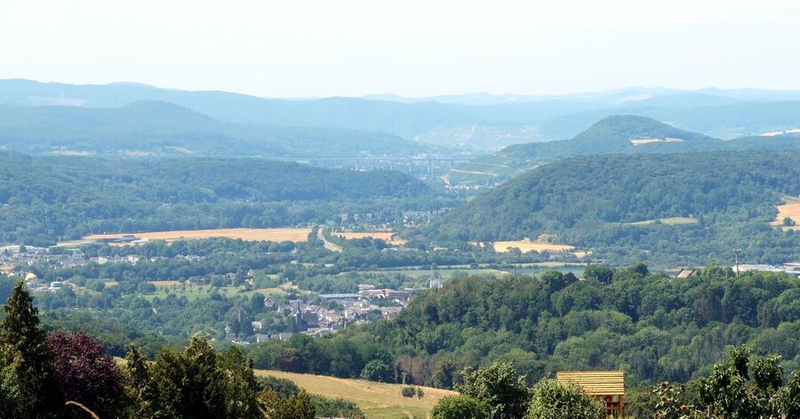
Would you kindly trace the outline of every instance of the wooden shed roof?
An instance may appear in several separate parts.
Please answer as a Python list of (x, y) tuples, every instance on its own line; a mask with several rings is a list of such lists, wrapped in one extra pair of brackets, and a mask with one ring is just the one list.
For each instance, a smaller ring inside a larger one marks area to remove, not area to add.
[(556, 378), (558, 382), (572, 382), (580, 386), (585, 390), (587, 394), (597, 396), (624, 395), (625, 391), (624, 378), (624, 373), (621, 371), (566, 371), (562, 372), (557, 372)]

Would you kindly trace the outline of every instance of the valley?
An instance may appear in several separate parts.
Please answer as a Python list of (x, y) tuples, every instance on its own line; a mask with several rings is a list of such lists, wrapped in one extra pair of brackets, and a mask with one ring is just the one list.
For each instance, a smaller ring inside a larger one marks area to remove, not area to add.
[[(133, 342), (147, 359), (167, 359), (163, 348), (197, 347), (200, 337), (218, 351), (234, 349), (253, 362), (256, 376), (288, 378), (315, 395), (349, 400), (368, 417), (426, 417), (474, 369), (512, 363), (526, 387), (564, 370), (623, 370), (634, 395), (632, 409), (645, 409), (647, 388), (661, 381), (690, 382), (706, 375), (731, 345), (747, 345), (782, 355), (779, 365), (787, 371), (798, 370), (797, 264), (800, 259), (800, 240), (795, 229), (800, 191), (798, 138), (790, 127), (763, 114), (742, 138), (720, 139), (707, 134), (731, 129), (730, 118), (756, 106), (782, 116), (795, 105), (717, 105), (730, 113), (703, 122), (726, 120), (700, 133), (685, 128), (701, 122), (688, 108), (635, 104), (534, 102), (491, 104), (400, 102), (346, 98), (299, 101), (265, 100), (220, 94), (152, 90), (117, 104), (104, 90), (51, 86), (63, 90), (82, 107), (43, 106), (5, 94), (0, 116), (0, 296), (5, 301), (20, 280), (28, 289), (46, 330), (83, 331), (100, 340), (108, 353), (122, 358)], [(642, 114), (684, 115), (667, 124)], [(215, 99), (251, 111), (238, 114), (222, 108)], [(424, 397), (403, 397), (408, 386), (423, 389)]]

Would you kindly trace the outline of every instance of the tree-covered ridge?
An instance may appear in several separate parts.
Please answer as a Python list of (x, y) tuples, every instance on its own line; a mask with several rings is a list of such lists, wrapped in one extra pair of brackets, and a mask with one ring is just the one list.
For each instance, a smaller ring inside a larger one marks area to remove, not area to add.
[(694, 132), (679, 129), (647, 117), (634, 115), (612, 115), (599, 120), (584, 131), (567, 140), (518, 144), (507, 147), (491, 156), (482, 156), (459, 166), (448, 175), (452, 184), (466, 184), (499, 183), (514, 177), (521, 172), (539, 165), (577, 156), (618, 153), (632, 154), (677, 153), (704, 151), (763, 151), (800, 150), (800, 143), (797, 136), (789, 134), (772, 137), (757, 136), (725, 141)]
[(788, 275), (769, 273), (744, 273), (737, 277), (730, 269), (712, 266), (689, 278), (678, 279), (659, 274), (650, 274), (642, 264), (615, 271), (594, 265), (587, 268), (586, 280), (578, 281), (573, 276), (550, 271), (538, 278), (520, 277), (491, 280), (473, 277), (462, 279), (419, 296), (393, 321), (343, 331), (335, 340), (345, 338), (358, 342), (379, 342), (392, 350), (404, 366), (427, 365), (408, 372), (415, 382), (439, 385), (451, 383), (453, 372), (465, 366), (485, 365), (498, 361), (512, 361), (531, 383), (562, 370), (625, 370), (627, 386), (635, 387), (667, 380), (683, 382), (710, 372), (712, 363), (725, 356), (726, 345), (750, 344), (761, 352), (782, 355), (782, 365), (787, 374), (800, 368), (800, 314), (796, 297), (800, 291), (800, 282)]
[(429, 146), (384, 133), (338, 128), (310, 128), (245, 125), (220, 121), (167, 102), (146, 101), (133, 103), (120, 108), (89, 108), (56, 106), (28, 107), (0, 106), (0, 146), (10, 150), (35, 154), (72, 152), (107, 155), (154, 156), (198, 155), (203, 156), (326, 157), (410, 156), (435, 150)]
[(119, 161), (77, 157), (39, 157), (0, 152), (0, 207), (0, 242), (51, 243), (58, 239), (79, 237), (90, 233), (233, 227), (276, 227), (326, 220), (342, 211), (342, 204), (371, 205), (377, 200), (414, 199), (429, 195), (429, 187), (407, 174), (391, 171), (362, 172), (319, 168), (293, 163), (255, 159), (179, 159), (175, 160)]
[[(785, 195), (800, 196), (800, 154), (793, 152), (718, 152), (650, 155), (613, 155), (578, 157), (539, 167), (528, 172), (444, 215), (422, 230), (422, 234), (433, 242), (444, 243), (478, 241), (518, 240), (526, 237), (535, 238), (543, 234), (553, 235), (557, 241), (593, 250), (598, 258), (613, 258), (616, 262), (647, 258), (654, 263), (704, 263), (727, 260), (733, 248), (742, 248), (749, 260), (778, 263), (799, 259), (800, 235), (771, 228), (768, 223), (776, 217), (776, 207)], [(682, 216), (691, 223), (678, 225), (657, 221)]]

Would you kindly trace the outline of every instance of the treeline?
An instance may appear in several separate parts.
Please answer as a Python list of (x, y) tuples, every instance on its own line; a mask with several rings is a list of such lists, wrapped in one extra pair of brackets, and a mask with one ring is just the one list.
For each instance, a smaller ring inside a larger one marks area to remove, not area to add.
[(126, 232), (186, 229), (246, 227), (251, 228), (279, 227), (336, 220), (342, 212), (369, 214), (373, 223), (402, 223), (402, 209), (435, 210), (447, 200), (434, 198), (425, 184), (407, 174), (391, 171), (362, 172), (320, 168), (294, 163), (254, 159), (180, 159), (176, 160), (116, 161), (76, 157), (35, 157), (0, 151), (0, 207), (0, 241), (36, 245), (54, 244), (56, 240), (71, 239), (94, 233)]
[(782, 273), (743, 273), (738, 277), (729, 269), (711, 265), (696, 276), (680, 279), (649, 273), (642, 264), (617, 270), (594, 265), (587, 267), (584, 280), (579, 281), (572, 275), (549, 270), (539, 278), (519, 277), (490, 280), (474, 277), (457, 280), (442, 288), (418, 295), (395, 320), (373, 322), (359, 327), (345, 329), (333, 337), (314, 340), (298, 336), (286, 342), (273, 341), (247, 350), (258, 367), (348, 377), (364, 376), (368, 363), (384, 372), (382, 380), (445, 387), (454, 385), (455, 372), (466, 366), (481, 366), (497, 361), (511, 361), (533, 383), (560, 370), (624, 370), (630, 386), (649, 385), (663, 380), (684, 382), (700, 374), (707, 374), (715, 360), (724, 357), (728, 345), (751, 344), (761, 352), (781, 354), (785, 371), (800, 369), (800, 304), (800, 282)]
[(0, 318), (0, 410), (6, 416), (48, 418), (108, 417), (150, 418), (197, 417), (312, 419), (318, 415), (361, 418), (364, 414), (351, 402), (310, 395), (290, 382), (273, 378), (257, 379), (250, 363), (234, 345), (224, 353), (217, 353), (204, 337), (196, 335), (180, 350), (162, 347), (151, 363), (138, 347), (130, 345), (124, 363), (117, 363), (103, 348), (103, 342), (81, 332), (72, 334), (59, 330), (47, 332), (40, 325), (37, 311), (32, 305), (32, 300), (23, 283), (19, 281), (14, 287)]
[(800, 154), (791, 152), (722, 152), (662, 155), (613, 155), (573, 158), (534, 169), (447, 213), (415, 232), (419, 240), (451, 246), (472, 241), (518, 240), (527, 237), (534, 239), (545, 233), (557, 241), (592, 250), (594, 257), (614, 265), (624, 265), (638, 259), (663, 266), (679, 264), (704, 264), (730, 259), (732, 249), (740, 248), (749, 262), (780, 263), (800, 258), (800, 236), (791, 231), (784, 232), (769, 225), (777, 215), (776, 206), (783, 202), (786, 195), (800, 196)]

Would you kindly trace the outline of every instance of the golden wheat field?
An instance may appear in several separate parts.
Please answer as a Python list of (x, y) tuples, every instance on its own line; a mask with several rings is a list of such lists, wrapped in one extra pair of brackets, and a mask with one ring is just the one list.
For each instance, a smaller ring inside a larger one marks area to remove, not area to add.
[(515, 241), (500, 241), (494, 242), (494, 250), (497, 252), (506, 252), (511, 248), (518, 248), (522, 253), (533, 251), (542, 252), (540, 251), (562, 252), (575, 250), (574, 246), (539, 242), (540, 241), (533, 242), (527, 238), (526, 239)]
[(391, 245), (402, 245), (406, 243), (406, 241), (399, 238), (396, 233), (392, 232), (335, 232), (334, 235), (347, 239), (346, 240), (367, 238), (380, 239)]
[(384, 419), (395, 418), (428, 418), (434, 405), (443, 397), (459, 394), (453, 391), (424, 387), (424, 396), (420, 398), (403, 397), (401, 391), (404, 386), (399, 384), (386, 384), (354, 379), (345, 379), (323, 376), (290, 373), (278, 371), (255, 370), (256, 376), (265, 376), (269, 375), (294, 381), (297, 385), (309, 392), (331, 398), (341, 398), (355, 402), (368, 418)]
[(188, 230), (180, 230), (156, 232), (136, 233), (102, 234), (86, 236), (82, 240), (91, 241), (103, 239), (108, 239), (121, 238), (122, 236), (131, 234), (140, 239), (173, 241), (185, 239), (199, 239), (218, 238), (223, 237), (248, 241), (281, 241), (306, 242), (312, 228), (282, 228), (260, 229), (235, 228), (230, 229)]
[(777, 206), (778, 212), (776, 219), (773, 223), (775, 225), (782, 225), (784, 219), (788, 217), (788, 218), (792, 219), (795, 223), (800, 224), (800, 199), (794, 199), (783, 205)]

